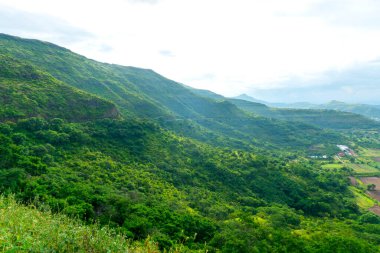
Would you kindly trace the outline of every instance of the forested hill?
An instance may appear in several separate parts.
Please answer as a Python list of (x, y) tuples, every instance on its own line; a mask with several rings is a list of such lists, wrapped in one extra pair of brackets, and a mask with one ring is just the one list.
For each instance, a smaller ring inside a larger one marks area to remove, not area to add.
[(52, 44), (35, 40), (28, 40), (6, 35), (0, 35), (0, 54), (12, 59), (16, 59), (47, 73), (56, 79), (66, 84), (103, 98), (116, 104), (121, 114), (125, 117), (137, 117), (151, 120), (182, 135), (208, 142), (213, 139), (213, 145), (224, 146), (227, 142), (236, 147), (243, 147), (250, 144), (270, 148), (305, 148), (323, 142), (334, 144), (343, 138), (339, 135), (299, 122), (288, 123), (259, 116), (254, 116), (240, 109), (228, 101), (217, 101), (196, 94), (182, 85), (168, 79), (150, 70), (99, 63)]
[[(380, 129), (380, 123), (372, 119), (376, 114), (364, 113), (364, 110), (352, 110), (344, 109), (344, 103), (332, 103), (318, 106), (310, 104), (302, 103), (285, 105), (287, 104), (281, 104), (281, 106), (286, 108), (277, 108), (276, 105), (280, 106), (280, 104), (271, 104), (251, 97), (243, 94), (235, 98), (227, 98), (216, 94), (212, 92), (196, 89), (191, 90), (196, 94), (209, 98), (215, 99), (221, 101), (228, 101), (236, 106), (240, 109), (263, 117), (276, 119), (285, 121), (300, 122), (324, 128), (337, 130)], [(366, 106), (368, 112), (374, 112), (375, 109), (371, 110)], [(339, 107), (332, 107), (333, 104), (342, 105)]]
[(227, 99), (232, 103), (242, 109), (264, 117), (288, 121), (302, 122), (308, 124), (314, 125), (323, 128), (338, 130), (368, 129), (380, 129), (380, 123), (364, 116), (348, 112), (325, 109), (299, 109), (277, 108), (272, 108), (265, 105), (248, 101), (237, 99)]
[[(323, 169), (318, 161), (306, 159), (303, 152), (311, 145), (319, 143), (324, 147), (345, 139), (340, 134), (305, 124), (279, 121), (255, 116), (241, 110), (229, 102), (203, 98), (180, 85), (148, 70), (98, 63), (48, 43), (1, 35), (0, 40), (0, 99), (0, 193), (6, 194), (12, 193), (16, 199), (24, 203), (32, 202), (43, 211), (47, 209), (80, 219), (85, 223), (112, 227), (91, 232), (95, 241), (103, 233), (109, 233), (103, 239), (110, 244), (118, 241), (127, 243), (116, 234), (140, 244), (153, 241), (159, 249), (179, 252), (379, 252), (380, 238), (380, 218), (359, 207), (349, 184), (350, 169)], [(83, 245), (87, 238), (72, 239), (76, 234), (89, 236), (88, 227), (72, 226), (59, 234), (54, 244), (47, 243), (45, 237), (37, 244), (32, 244), (54, 221), (50, 214), (20, 210), (32, 214), (31, 224), (10, 217), (7, 222), (0, 221), (0, 230), (8, 236), (0, 241), (2, 249), (32, 251), (50, 251), (54, 251), (57, 244), (73, 247), (79, 251), (84, 247), (95, 247), (93, 242)], [(5, 202), (0, 197), (0, 212), (5, 212), (11, 207), (19, 209), (15, 204)], [(48, 219), (35, 218), (47, 214)], [(73, 223), (64, 221), (61, 225)], [(266, 145), (277, 149), (267, 149)]]
[(112, 103), (88, 93), (79, 90), (64, 84), (45, 72), (39, 70), (33, 66), (18, 60), (0, 54), (0, 120), (11, 120), (16, 121), (19, 119), (35, 116), (50, 118), (61, 118), (76, 122), (107, 118), (117, 118), (119, 114), (116, 106)]
[(242, 94), (232, 99), (237, 99), (264, 104), (270, 107), (278, 108), (297, 109), (305, 109), (328, 110), (333, 110), (341, 112), (346, 112), (358, 114), (366, 117), (374, 119), (378, 121), (380, 120), (380, 105), (358, 104), (351, 104), (338, 101), (334, 100), (327, 103), (321, 104), (314, 104), (306, 102), (290, 103), (272, 103), (256, 99), (252, 97), (245, 94)]

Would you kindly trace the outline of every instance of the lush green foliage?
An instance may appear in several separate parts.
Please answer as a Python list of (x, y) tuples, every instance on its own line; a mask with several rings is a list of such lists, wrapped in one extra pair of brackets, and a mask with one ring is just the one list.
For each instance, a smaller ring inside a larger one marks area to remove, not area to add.
[[(380, 105), (356, 104), (350, 104), (334, 100), (324, 104), (314, 104), (306, 102), (288, 103), (271, 103), (264, 101), (256, 99), (245, 94), (242, 94), (234, 98), (239, 100), (243, 100), (256, 103), (264, 104), (271, 107), (280, 108), (305, 109), (328, 110), (333, 110), (341, 112), (347, 112), (357, 114), (379, 121), (380, 119)], [(210, 96), (210, 94), (201, 91), (203, 95)]]
[(347, 130), (354, 129), (358, 130), (363, 129), (380, 129), (380, 123), (360, 115), (349, 112), (345, 112), (333, 110), (321, 109), (295, 109), (273, 108), (268, 107), (262, 104), (236, 99), (229, 99), (229, 101), (242, 109), (262, 116), (281, 120), (301, 122), (318, 126), (324, 128), (339, 130)]
[[(51, 44), (2, 35), (0, 39), (1, 69), (1, 108), (15, 112), (12, 117), (2, 111), (0, 119), (0, 190), (4, 193), (12, 193), (25, 204), (35, 201), (49, 206), (53, 212), (60, 212), (91, 224), (95, 221), (110, 227), (132, 239), (139, 241), (152, 238), (161, 250), (179, 247), (184, 250), (218, 252), (379, 252), (380, 226), (375, 218), (361, 211), (355, 201), (355, 196), (349, 188), (348, 170), (323, 169), (318, 162), (305, 159), (302, 155), (306, 149), (318, 145), (334, 144), (346, 139), (339, 134), (301, 123), (292, 123), (253, 116), (240, 110), (229, 102), (206, 99), (196, 95), (182, 86), (164, 78), (151, 71), (98, 63)], [(113, 103), (117, 106), (124, 119), (118, 118)]]
[(0, 120), (16, 120), (22, 118), (33, 116), (48, 117), (58, 117), (75, 121), (84, 121), (94, 119), (109, 118), (114, 118), (118, 116), (117, 110), (113, 104), (63, 84), (46, 73), (38, 70), (32, 66), (13, 59), (0, 54)]
[[(96, 220), (101, 224), (108, 224), (119, 229), (130, 237), (141, 240), (150, 235), (163, 247), (169, 248), (181, 242), (193, 249), (201, 249), (207, 241), (211, 250), (215, 247), (228, 251), (234, 248), (251, 252), (244, 230), (252, 231), (252, 237), (257, 236), (258, 245), (251, 245), (260, 250), (273, 250), (288, 240), (293, 240), (292, 230), (304, 228), (300, 225), (304, 216), (333, 218), (358, 217), (359, 212), (347, 188), (348, 184), (346, 176), (331, 170), (322, 170), (306, 161), (283, 161), (246, 152), (227, 149), (220, 149), (176, 136), (150, 123), (135, 121), (102, 121), (76, 124), (57, 119), (47, 121), (39, 118), (30, 118), (19, 122), (1, 124), (1, 161), (0, 180), (2, 190), (16, 192), (18, 198), (27, 202), (36, 198), (50, 206), (54, 210), (92, 222)], [(356, 243), (365, 247), (370, 247), (359, 238)], [(305, 238), (301, 238), (297, 247), (302, 248)], [(341, 230), (342, 244), (347, 239)], [(277, 240), (270, 239), (275, 232)]]
[[(337, 101), (331, 101), (331, 102), (324, 104), (317, 105), (313, 104), (300, 105), (300, 108), (305, 107), (303, 108), (312, 109), (321, 109), (334, 110), (359, 114), (367, 117), (375, 119), (379, 121), (380, 119), (380, 107), (379, 105), (357, 104), (348, 104), (343, 102)], [(292, 105), (290, 105), (290, 108), (293, 108)]]
[(0, 228), (1, 232), (0, 249), (3, 252), (129, 252), (158, 252), (157, 245), (150, 241), (146, 241), (145, 245), (135, 243), (133, 244), (122, 235), (117, 233), (113, 230), (105, 227), (101, 228), (95, 225), (83, 225), (83, 223), (74, 219), (70, 219), (66, 216), (53, 214), (49, 211), (40, 212), (35, 206), (26, 207), (17, 203), (13, 197), (2, 197), (0, 199)]
[(343, 140), (342, 136), (312, 126), (297, 122), (288, 123), (262, 117), (252, 116), (238, 108), (230, 102), (213, 100), (195, 94), (190, 90), (175, 82), (167, 79), (150, 70), (99, 63), (85, 58), (70, 51), (55, 45), (34, 40), (27, 40), (0, 34), (0, 53), (12, 59), (17, 59), (42, 72), (46, 72), (55, 78), (67, 84), (111, 101), (116, 104), (124, 117), (136, 116), (140, 118), (147, 118), (182, 135), (220, 146), (228, 145), (241, 148), (245, 148), (253, 145), (273, 149), (283, 148), (296, 150), (318, 144), (325, 143), (335, 144), (339, 140)]

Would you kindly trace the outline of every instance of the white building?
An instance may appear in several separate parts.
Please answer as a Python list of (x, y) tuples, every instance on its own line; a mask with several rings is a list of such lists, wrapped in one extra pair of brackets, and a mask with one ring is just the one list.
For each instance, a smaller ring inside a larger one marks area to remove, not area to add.
[(350, 151), (349, 147), (345, 145), (337, 145), (337, 146), (341, 151), (345, 152), (346, 151)]

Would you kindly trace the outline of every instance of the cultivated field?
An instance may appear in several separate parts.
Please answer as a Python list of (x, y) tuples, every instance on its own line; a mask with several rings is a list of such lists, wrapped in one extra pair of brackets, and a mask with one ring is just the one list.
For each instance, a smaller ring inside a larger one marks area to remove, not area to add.
[(361, 156), (367, 158), (368, 158), (380, 164), (380, 149), (363, 149), (361, 152)]
[(378, 206), (374, 206), (368, 210), (380, 216), (380, 207)]
[(336, 156), (334, 163), (326, 164), (322, 165), (322, 168), (327, 169), (340, 169), (346, 167), (352, 169), (357, 176), (380, 176), (380, 149), (361, 149), (358, 153), (359, 155), (353, 159), (347, 156), (342, 158)]
[(379, 201), (380, 201), (380, 177), (361, 177), (360, 179), (365, 185), (374, 184), (376, 185), (376, 187), (374, 191), (369, 191), (368, 194), (373, 198)]
[(356, 202), (359, 207), (364, 209), (368, 209), (374, 207), (375, 203), (375, 201), (371, 198), (368, 196), (363, 192), (356, 188), (351, 186), (350, 189), (354, 195), (355, 197)]

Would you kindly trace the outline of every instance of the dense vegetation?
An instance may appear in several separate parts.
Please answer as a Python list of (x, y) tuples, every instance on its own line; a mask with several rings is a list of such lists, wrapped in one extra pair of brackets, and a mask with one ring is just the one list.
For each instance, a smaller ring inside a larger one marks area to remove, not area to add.
[(89, 224), (106, 225), (133, 240), (144, 241), (149, 238), (157, 242), (160, 249), (175, 249), (195, 251), (224, 252), (378, 252), (380, 243), (380, 218), (359, 208), (349, 187), (349, 170), (326, 170), (316, 161), (303, 158), (304, 151), (316, 144), (332, 145), (347, 138), (340, 134), (302, 123), (292, 123), (254, 116), (239, 109), (229, 102), (221, 102), (195, 95), (189, 90), (150, 71), (98, 63), (84, 58), (54, 45), (2, 35), (0, 41), (1, 68), (0, 72), (1, 108), (8, 108), (0, 112), (0, 191), (5, 194), (12, 193), (22, 203), (34, 202), (41, 207), (47, 205), (52, 211), (78, 218)]
[(221, 101), (226, 100), (235, 105), (239, 108), (245, 111), (268, 118), (278, 119), (284, 121), (299, 122), (324, 128), (336, 130), (351, 130), (355, 129), (357, 130), (380, 129), (380, 123), (375, 121), (362, 115), (362, 113), (354, 114), (358, 111), (351, 111), (333, 107), (316, 106), (312, 109), (306, 104), (303, 108), (300, 104), (298, 109), (295, 105), (293, 106), (297, 108), (279, 108), (271, 107), (259, 102), (252, 102), (257, 100), (245, 95), (242, 95), (237, 98), (227, 98), (208, 91), (192, 89), (193, 92), (199, 95)]
[(339, 130), (356, 129), (371, 129), (380, 127), (380, 123), (360, 115), (347, 112), (342, 112), (334, 110), (310, 109), (295, 109), (273, 108), (268, 107), (264, 105), (242, 100), (234, 99), (230, 99), (230, 102), (245, 110), (265, 117), (283, 120), (301, 122), (318, 126), (324, 128)]
[(93, 225), (88, 226), (75, 219), (71, 219), (66, 216), (53, 214), (47, 210), (40, 211), (33, 205), (26, 207), (17, 203), (12, 196), (6, 197), (1, 196), (0, 199), (0, 225), (1, 233), (0, 250), (3, 252), (125, 252), (129, 250), (135, 252), (157, 252), (157, 245), (150, 241), (146, 241), (145, 245), (132, 243), (124, 238), (123, 235), (117, 233), (113, 230), (105, 227), (101, 228)]
[(138, 117), (153, 120), (162, 126), (171, 129), (179, 134), (216, 145), (225, 146), (226, 144), (241, 148), (254, 145), (269, 148), (284, 148), (297, 150), (322, 143), (334, 144), (343, 137), (313, 126), (297, 122), (291, 124), (276, 120), (251, 115), (241, 110), (228, 101), (218, 101), (194, 94), (191, 90), (150, 70), (106, 64), (93, 61), (52, 44), (33, 40), (27, 40), (5, 35), (0, 35), (0, 53), (11, 59), (17, 59), (41, 72), (47, 73), (61, 82), (111, 101), (116, 104), (124, 117)]
[(327, 103), (321, 104), (314, 104), (306, 102), (288, 103), (271, 103), (264, 101), (258, 100), (245, 94), (243, 94), (234, 98), (239, 100), (243, 100), (256, 103), (264, 104), (271, 107), (278, 108), (304, 109), (328, 110), (332, 110), (340, 112), (347, 112), (361, 115), (370, 118), (374, 119), (378, 121), (380, 120), (380, 105), (356, 104), (350, 104), (334, 100)]
[[(252, 230), (252, 236), (265, 236), (257, 239), (265, 250), (275, 248), (290, 239), (293, 230), (304, 229), (301, 225), (304, 215), (313, 221), (312, 217), (341, 218), (357, 218), (361, 216), (348, 190), (348, 183), (344, 174), (319, 169), (306, 161), (294, 161), (286, 163), (277, 159), (258, 156), (254, 154), (226, 149), (220, 149), (178, 137), (149, 123), (106, 120), (83, 124), (67, 123), (60, 119), (45, 120), (38, 118), (30, 118), (16, 123), (1, 124), (1, 169), (0, 181), (2, 190), (16, 192), (18, 198), (27, 201), (37, 198), (53, 209), (92, 222), (93, 220), (116, 227), (132, 238), (141, 240), (150, 235), (163, 247), (170, 247), (180, 242), (193, 249), (202, 248), (205, 241), (213, 247), (227, 250), (231, 242), (236, 247), (245, 247), (249, 252), (247, 237), (242, 231)], [(370, 247), (366, 241), (360, 239), (364, 234), (357, 239), (358, 245)], [(275, 231), (278, 237), (275, 241), (277, 246), (268, 241)], [(314, 229), (315, 224), (307, 229)], [(302, 237), (298, 243), (303, 243)]]
[(329, 103), (318, 105), (311, 105), (310, 109), (314, 108), (321, 109), (325, 109), (341, 111), (350, 112), (360, 114), (366, 116), (370, 118), (380, 119), (380, 109), (379, 105), (356, 104), (349, 104), (338, 101), (330, 101)]
[(84, 121), (92, 119), (110, 118), (114, 118), (118, 116), (117, 108), (111, 103), (66, 85), (46, 73), (40, 71), (31, 65), (26, 64), (14, 59), (0, 54), (0, 102), (1, 106), (0, 111), (0, 120), (15, 120), (27, 117), (35, 116), (46, 117), (58, 117), (75, 121)]

